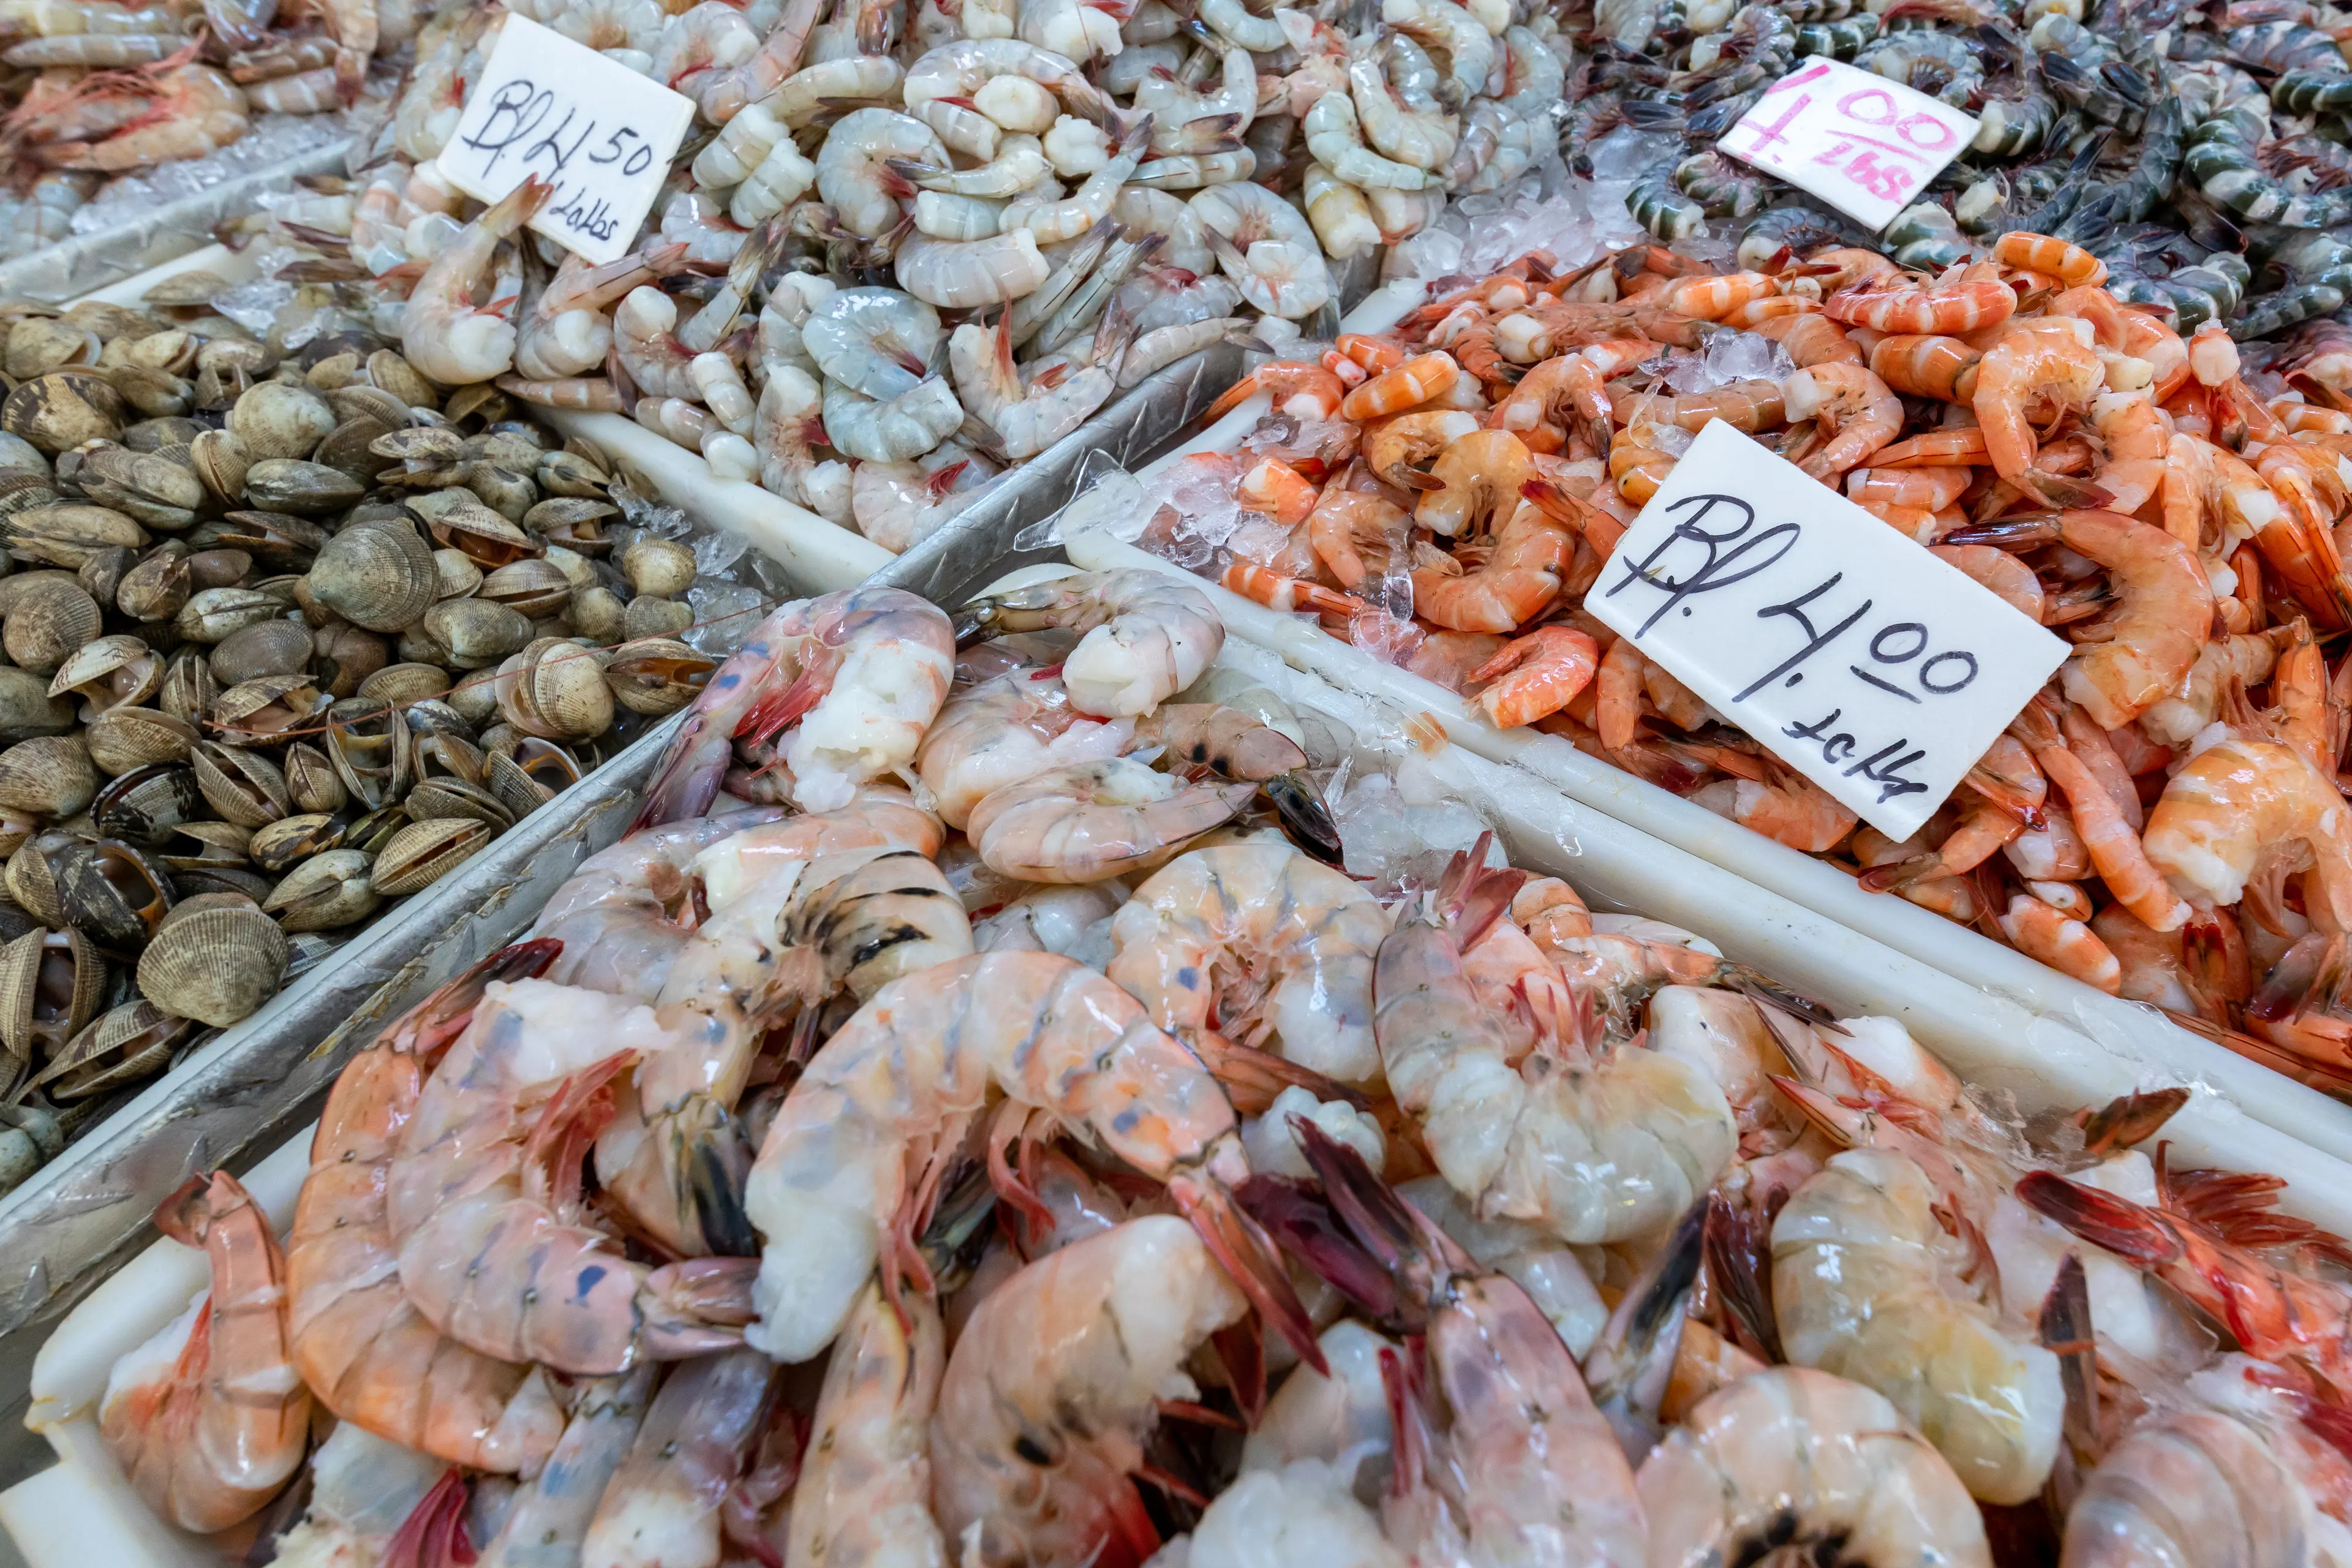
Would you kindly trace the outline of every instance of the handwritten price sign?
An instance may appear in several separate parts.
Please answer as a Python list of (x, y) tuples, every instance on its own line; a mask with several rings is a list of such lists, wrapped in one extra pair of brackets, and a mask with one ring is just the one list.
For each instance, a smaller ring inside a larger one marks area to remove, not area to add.
[(614, 260), (628, 251), (669, 170), (669, 165), (695, 112), (691, 100), (542, 26), (509, 12), (486, 68), (437, 163), (453, 186), (482, 201), (496, 201), (535, 174), (552, 183), (555, 191), (530, 227), (596, 264)]
[(1778, 82), (1717, 145), (1720, 151), (1806, 190), (1875, 230), (1885, 226), (1976, 136), (1976, 119), (1887, 79), (1834, 60), (1814, 57)]
[(2067, 645), (1968, 577), (1725, 423), (1707, 424), (1619, 544), (1586, 606), (1755, 739), (1889, 837), (1901, 840), (1920, 826), (2067, 655)]

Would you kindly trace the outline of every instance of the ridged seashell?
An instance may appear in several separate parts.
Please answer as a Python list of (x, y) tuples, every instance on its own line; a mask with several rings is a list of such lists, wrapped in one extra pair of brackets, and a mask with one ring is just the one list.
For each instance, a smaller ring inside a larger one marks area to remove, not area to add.
[(353, 696), (365, 680), (386, 667), (391, 652), (383, 636), (341, 621), (320, 629), (315, 637), (311, 667), (326, 690), (338, 699)]
[(451, 689), (451, 679), (443, 668), (429, 663), (413, 662), (388, 665), (361, 683), (358, 697), (400, 705), (441, 696)]
[(396, 709), (378, 699), (360, 698), (336, 703), (327, 710), (325, 749), (352, 798), (369, 810), (397, 802), (405, 793), (413, 775), (412, 734)]
[(320, 932), (299, 932), (287, 935), (290, 954), (282, 983), (289, 984), (317, 968), (343, 945), (345, 939)]
[(345, 528), (321, 549), (309, 571), (310, 590), (319, 601), (358, 626), (379, 632), (397, 633), (410, 626), (436, 602), (440, 582), (430, 550), (413, 529), (402, 524), (366, 524)]
[(258, 384), (239, 396), (228, 417), (228, 429), (238, 437), (256, 461), (271, 458), (306, 458), (339, 423), (325, 395), (304, 384), (275, 381)]
[(230, 429), (206, 430), (190, 442), (190, 468), (216, 501), (226, 506), (241, 503), (252, 455), (243, 440)]
[(58, 1101), (69, 1102), (100, 1095), (151, 1077), (167, 1068), (173, 1053), (195, 1026), (189, 1019), (173, 1016), (142, 997), (113, 1008), (97, 1017), (64, 1045), (34, 1083)]
[(88, 936), (69, 929), (34, 931), (0, 948), (0, 1043), (20, 1059), (38, 1059), (51, 1056), (95, 1016), (104, 999), (108, 978), (106, 963)]
[(479, 820), (451, 817), (415, 822), (394, 837), (378, 854), (373, 868), (373, 886), (383, 896), (398, 896), (422, 889), (459, 865), (495, 837), (492, 826)]
[(130, 517), (107, 506), (64, 503), (16, 512), (0, 521), (10, 552), (20, 560), (77, 569), (99, 550), (116, 547), (141, 550), (150, 542), (148, 534)]
[(179, 613), (192, 591), (191, 570), (186, 551), (175, 543), (151, 553), (125, 572), (116, 589), (116, 606), (131, 619), (143, 622), (169, 621)]
[(218, 1027), (226, 1027), (251, 1015), (278, 989), (290, 952), (284, 930), (259, 909), (215, 894), (201, 903), (192, 899), (164, 922), (142, 955), (137, 976), (141, 992), (163, 1010)]
[(211, 675), (206, 649), (200, 647), (178, 649), (172, 658), (156, 697), (156, 707), (193, 725), (208, 711), (219, 687)]
[(278, 596), (256, 587), (205, 588), (192, 595), (171, 623), (175, 632), (189, 642), (217, 644), (245, 627), (278, 617), (284, 609)]
[(302, 859), (341, 847), (346, 824), (330, 813), (309, 813), (289, 817), (254, 831), (247, 852), (251, 862), (265, 873), (280, 874)]
[(258, 623), (241, 629), (214, 646), (208, 661), (215, 679), (225, 688), (266, 676), (295, 675), (306, 671), (315, 652), (316, 640), (310, 629), (299, 621), (279, 619)]
[(60, 574), (28, 582), (8, 598), (5, 626), (0, 627), (0, 646), (16, 666), (42, 674), (52, 674), (76, 651), (103, 633), (103, 620), (96, 601), (70, 577)]
[(37, 735), (57, 735), (71, 731), (76, 721), (74, 702), (48, 695), (49, 682), (29, 671), (9, 667), (0, 667), (0, 742), (12, 742)]
[(60, 883), (65, 856), (84, 841), (83, 837), (57, 830), (35, 834), (12, 852), (5, 875), (10, 897), (46, 926), (58, 930), (68, 924)]
[(461, 668), (475, 669), (495, 664), (524, 647), (531, 638), (531, 621), (514, 608), (478, 596), (439, 601), (425, 612), (420, 628), (446, 653), (448, 662)]
[(230, 510), (220, 521), (199, 527), (191, 536), (191, 542), (212, 547), (243, 551), (257, 566), (291, 572), (306, 570), (331, 536), (318, 522), (285, 511)]
[(264, 753), (256, 750), (226, 746), (205, 740), (194, 747), (189, 759), (202, 794), (215, 813), (225, 820), (255, 830), (290, 814), (291, 802), (281, 770)]
[[(16, 470), (0, 470), (0, 516), (54, 504), (59, 500), (54, 482), (46, 473), (37, 474)], [(13, 441), (16, 439), (0, 433), (0, 439)]]
[(92, 639), (68, 657), (54, 674), (49, 688), (50, 695), (61, 697), (70, 692), (81, 698), (80, 716), (86, 723), (117, 705), (137, 705), (154, 694), (159, 688), (166, 664), (140, 637), (117, 634)]
[(184, 872), (207, 868), (241, 867), (247, 863), (247, 848), (253, 830), (233, 824), (208, 819), (183, 823), (158, 852), (163, 862), (172, 869), (177, 881)]
[(394, 836), (412, 824), (412, 819), (403, 805), (395, 803), (370, 811), (352, 820), (345, 831), (343, 848), (361, 850), (373, 858)]
[[(389, 421), (364, 414), (356, 417), (339, 405), (342, 422), (314, 453), (310, 462), (336, 470), (365, 489), (373, 485), (382, 464), (370, 448), (373, 441), (397, 426)], [(331, 401), (341, 403), (341, 398), (331, 395)]]
[(0, 946), (16, 940), (34, 930), (41, 929), (39, 921), (27, 911), (12, 901), (0, 899)]
[(509, 606), (535, 622), (563, 613), (572, 596), (572, 584), (561, 567), (544, 559), (525, 559), (496, 569), (481, 580), (479, 595), (482, 599)]
[(348, 847), (325, 852), (301, 863), (275, 887), (262, 904), (265, 910), (276, 915), (286, 932), (331, 929), (354, 922), (373, 912), (382, 900), (370, 878), (372, 858), (364, 851)]
[(442, 775), (420, 781), (409, 792), (403, 804), (413, 820), (419, 822), (445, 818), (462, 818), (482, 822), (499, 833), (512, 825), (513, 814), (487, 788), (453, 776)]
[(291, 804), (300, 813), (331, 813), (340, 811), (349, 799), (348, 791), (323, 748), (309, 740), (289, 746), (284, 762), (284, 773)]
[(127, 952), (142, 948), (172, 907), (175, 894), (165, 868), (136, 846), (120, 840), (103, 839), (68, 852), (60, 870), (60, 891), (70, 923), (109, 948)]
[(653, 536), (641, 536), (628, 546), (622, 557), (622, 570), (636, 594), (668, 599), (681, 598), (697, 578), (694, 551), (678, 542)]
[(255, 508), (306, 515), (324, 515), (343, 510), (361, 499), (368, 485), (334, 467), (312, 461), (286, 458), (263, 458), (253, 463), (247, 472), (246, 500)]
[[(605, 466), (575, 450), (565, 449), (543, 455), (534, 475), (541, 487), (553, 497), (603, 500), (612, 482)], [(553, 532), (551, 526), (534, 520), (533, 524), (544, 532)]]
[(451, 426), (469, 429), (484, 427), (506, 417), (512, 408), (511, 399), (487, 382), (461, 386), (451, 394), (441, 412)]
[(487, 752), (485, 784), (518, 821), (583, 776), (578, 763), (565, 749), (551, 742), (527, 736), (511, 750)]
[(103, 837), (159, 847), (184, 824), (197, 816), (205, 802), (192, 769), (181, 763), (152, 763), (119, 774), (100, 790), (91, 808), (92, 822)]
[(166, 370), (137, 365), (119, 364), (100, 368), (99, 373), (123, 401), (129, 410), (146, 416), (185, 415), (197, 405), (196, 389), (190, 381)]
[(190, 527), (208, 498), (205, 486), (192, 468), (156, 453), (135, 451), (127, 447), (97, 446), (80, 453), (82, 467), (76, 479), (91, 500), (151, 526), (173, 531)]
[(56, 371), (19, 384), (0, 405), (0, 427), (50, 455), (69, 451), (93, 440), (117, 438), (125, 422), (126, 407), (121, 395), (102, 376), (92, 371)]
[(443, 698), (446, 703), (467, 723), (477, 729), (498, 719), (499, 710), (495, 680), (477, 674), (450, 688)]
[(197, 591), (216, 588), (246, 585), (253, 572), (253, 557), (243, 550), (226, 547), (192, 549), (188, 561), (193, 588)]
[(622, 625), (623, 635), (629, 641), (660, 637), (677, 637), (692, 627), (694, 620), (693, 610), (684, 603), (641, 595), (629, 601), (624, 612)]
[(511, 521), (485, 505), (467, 489), (449, 489), (414, 497), (408, 503), (412, 510), (425, 519), (435, 542), (461, 551), (487, 570), (543, 553), (545, 545)]
[(114, 604), (121, 581), (138, 558), (134, 552), (123, 547), (113, 546), (93, 552), (76, 571), (77, 583), (102, 606)]
[(163, 308), (209, 306), (213, 298), (231, 286), (219, 274), (202, 269), (188, 269), (175, 274), (146, 290), (141, 297), (144, 303)]
[(225, 744), (242, 746), (272, 745), (283, 741), (288, 731), (306, 729), (314, 717), (327, 709), (332, 700), (305, 674), (258, 677), (226, 689), (215, 699), (206, 728)]
[(499, 516), (518, 526), (539, 498), (538, 489), (526, 475), (492, 463), (476, 462), (468, 465), (466, 471), (466, 488)]
[(718, 662), (676, 639), (654, 638), (625, 644), (613, 652), (604, 671), (618, 702), (632, 712), (658, 716), (673, 712), (694, 700)]
[(622, 639), (626, 617), (626, 605), (617, 594), (601, 584), (575, 592), (568, 608), (576, 634), (595, 644), (606, 645)]
[(434, 408), (438, 406), (438, 395), (433, 384), (395, 351), (384, 349), (369, 355), (365, 366), (369, 381), (411, 408)]
[(433, 552), (438, 579), (437, 598), (444, 600), (468, 596), (478, 591), (485, 578), (482, 569), (461, 551), (443, 547)]
[(97, 792), (97, 774), (85, 745), (78, 734), (31, 738), (0, 752), (0, 808), (53, 821), (72, 816), (89, 806)]
[(103, 773), (118, 776), (152, 764), (184, 762), (200, 736), (194, 725), (159, 709), (128, 705), (112, 708), (92, 719), (84, 731), (84, 740), (94, 765)]
[(561, 742), (585, 740), (600, 735), (612, 725), (614, 705), (612, 689), (604, 678), (601, 661), (593, 650), (559, 639), (541, 639), (501, 666), (496, 687), (499, 708), (508, 721), (524, 733)]
[(82, 325), (56, 318), (28, 317), (16, 321), (5, 336), (5, 370), (12, 379), (19, 381), (71, 364), (96, 363), (102, 348), (97, 334)]

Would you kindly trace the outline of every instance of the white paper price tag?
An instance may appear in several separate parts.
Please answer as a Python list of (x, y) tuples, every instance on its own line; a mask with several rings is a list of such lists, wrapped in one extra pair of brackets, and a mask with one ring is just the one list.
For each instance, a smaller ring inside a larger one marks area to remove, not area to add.
[(1812, 58), (1778, 82), (1717, 144), (1719, 150), (1820, 197), (1874, 230), (1885, 227), (1977, 134), (1974, 117), (1883, 77), (1826, 58)]
[(455, 187), (482, 201), (497, 201), (534, 174), (553, 184), (554, 191), (530, 227), (597, 264), (626, 254), (669, 171), (670, 163), (696, 112), (690, 100), (539, 24), (509, 12), (489, 60), (437, 165)]
[(1904, 839), (1922, 825), (2068, 654), (2066, 644), (1957, 570), (1725, 423), (1706, 426), (1620, 542), (1584, 605), (1736, 724), (1890, 837)]

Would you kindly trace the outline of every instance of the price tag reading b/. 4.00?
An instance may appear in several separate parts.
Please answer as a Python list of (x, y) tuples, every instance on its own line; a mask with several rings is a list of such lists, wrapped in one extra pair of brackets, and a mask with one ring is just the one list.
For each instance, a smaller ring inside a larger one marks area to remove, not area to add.
[(628, 252), (696, 111), (690, 100), (542, 26), (509, 12), (485, 70), (436, 165), (455, 187), (482, 201), (495, 202), (535, 174), (555, 188), (530, 226), (595, 264), (611, 261)]
[(1750, 735), (1891, 838), (1906, 838), (1924, 823), (2067, 655), (2067, 645), (1957, 570), (1725, 423), (1707, 424), (1618, 545), (1585, 606)]
[(1884, 228), (1977, 135), (1976, 119), (1887, 79), (1818, 56), (1776, 83), (1717, 145), (1719, 150), (1820, 197), (1874, 230)]

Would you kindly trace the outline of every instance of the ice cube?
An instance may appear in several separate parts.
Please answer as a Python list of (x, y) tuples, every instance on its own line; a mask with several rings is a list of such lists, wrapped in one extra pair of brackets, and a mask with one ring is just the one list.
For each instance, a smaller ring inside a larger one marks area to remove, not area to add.
[(722, 657), (736, 648), (758, 624), (769, 603), (764, 595), (755, 588), (739, 583), (698, 580), (688, 590), (687, 600), (696, 619), (680, 638), (703, 654)]

